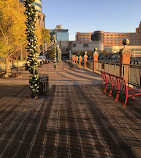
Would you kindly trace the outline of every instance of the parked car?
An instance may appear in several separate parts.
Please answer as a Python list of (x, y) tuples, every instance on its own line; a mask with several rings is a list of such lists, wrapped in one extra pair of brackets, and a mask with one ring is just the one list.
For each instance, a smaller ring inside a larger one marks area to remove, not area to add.
[(45, 62), (46, 61), (46, 57), (44, 56), (38, 56), (37, 60), (38, 62), (42, 61)]

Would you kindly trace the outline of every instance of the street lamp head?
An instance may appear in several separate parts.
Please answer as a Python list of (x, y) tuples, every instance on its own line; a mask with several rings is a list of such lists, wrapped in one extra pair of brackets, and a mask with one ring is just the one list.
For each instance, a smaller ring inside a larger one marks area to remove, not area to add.
[(94, 49), (94, 52), (98, 51), (97, 50), (96, 46)]
[(129, 45), (129, 39), (124, 39), (122, 42), (123, 45), (126, 46), (124, 45)]

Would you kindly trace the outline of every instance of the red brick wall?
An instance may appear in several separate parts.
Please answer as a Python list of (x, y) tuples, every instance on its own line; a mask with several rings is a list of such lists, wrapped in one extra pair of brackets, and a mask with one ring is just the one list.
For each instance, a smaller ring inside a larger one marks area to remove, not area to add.
[(76, 41), (87, 42), (87, 41), (91, 41), (91, 33), (83, 33), (77, 32), (76, 37)]

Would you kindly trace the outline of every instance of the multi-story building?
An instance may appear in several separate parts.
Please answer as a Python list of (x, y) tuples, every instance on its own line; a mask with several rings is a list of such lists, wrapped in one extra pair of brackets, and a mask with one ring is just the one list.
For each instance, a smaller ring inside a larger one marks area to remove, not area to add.
[(86, 42), (91, 41), (91, 33), (83, 33), (77, 32), (76, 37), (76, 41)]
[(115, 33), (105, 32), (104, 35), (104, 46), (122, 46), (122, 43), (123, 39), (129, 39), (130, 42), (129, 45), (141, 45), (141, 33), (135, 32), (137, 33)]
[(122, 46), (123, 44), (122, 43), (123, 39), (129, 39), (129, 33), (124, 33), (110, 32), (104, 32), (104, 46)]
[(106, 47), (110, 46), (108, 47), (115, 46), (120, 46), (124, 45), (122, 43), (123, 39), (127, 39), (127, 37), (130, 41), (130, 44), (128, 45), (141, 45), (141, 21), (138, 28), (136, 28), (136, 32), (131, 33), (129, 32), (126, 33), (112, 32), (96, 31), (92, 33), (83, 33), (77, 32), (76, 37), (76, 41), (82, 41), (80, 42), (86, 41), (84, 42), (89, 41), (100, 41), (104, 42), (104, 46)]
[(112, 32), (96, 31), (94, 33), (93, 32), (91, 37), (92, 41), (96, 41), (99, 40), (104, 42), (104, 49), (114, 52), (120, 51), (119, 50), (119, 49), (124, 46), (123, 45), (122, 43), (123, 39), (129, 39), (130, 43), (129, 44), (129, 49), (132, 50), (134, 58), (136, 56), (141, 57), (141, 21), (138, 28), (136, 28), (136, 32), (132, 33), (130, 32), (126, 33)]
[(99, 51), (103, 51), (103, 43), (100, 41), (94, 41), (96, 42), (90, 41), (85, 42), (77, 41), (72, 41), (71, 44), (71, 51), (72, 53), (77, 52), (92, 51), (93, 53), (95, 46)]
[(88, 51), (93, 52), (95, 47), (99, 49), (97, 50), (103, 51), (103, 45), (101, 41), (93, 42), (92, 41), (90, 42), (72, 41), (58, 41), (57, 44), (61, 48), (62, 54), (62, 58), (68, 58), (71, 56), (69, 55), (77, 52), (78, 53)]
[[(54, 29), (50, 29), (51, 40), (54, 34), (55, 36), (56, 34), (57, 46), (58, 44), (61, 49), (62, 57), (63, 58), (68, 58), (69, 56), (70, 47), (69, 34), (68, 29), (62, 29), (62, 25), (56, 25), (56, 28)], [(50, 47), (52, 47), (53, 43), (54, 42), (51, 42)]]
[[(40, 26), (45, 28), (45, 16), (42, 12), (42, 4), (41, 0), (35, 0), (34, 4), (35, 4), (36, 11), (37, 17), (37, 24)], [(19, 2), (23, 3), (23, 0), (19, 0)]]
[(68, 29), (62, 29), (62, 25), (57, 25), (55, 29), (50, 29), (51, 38), (53, 35), (56, 35), (56, 40), (59, 41), (69, 41), (69, 34)]

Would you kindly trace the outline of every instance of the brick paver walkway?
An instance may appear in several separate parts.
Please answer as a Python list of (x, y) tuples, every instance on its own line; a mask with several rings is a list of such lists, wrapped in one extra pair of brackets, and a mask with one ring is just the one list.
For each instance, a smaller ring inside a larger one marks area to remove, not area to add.
[[(53, 63), (49, 63), (51, 64), (46, 64), (41, 68), (39, 68), (39, 74), (48, 74), (49, 76), (49, 82), (50, 86), (56, 84), (54, 85), (61, 84), (96, 84), (100, 84), (101, 80), (101, 76), (95, 73), (90, 72), (81, 68), (70, 69), (68, 65), (64, 63), (62, 63), (58, 65), (56, 70), (54, 70)], [(25, 84), (28, 85), (29, 74), (28, 71), (25, 71), (22, 75), (16, 78), (8, 79), (0, 79), (0, 83), (6, 84), (10, 84), (25, 85)]]
[(0, 158), (36, 158), (40, 157), (45, 158), (92, 158), (96, 157), (101, 158), (105, 157), (120, 158), (128, 158), (141, 157), (141, 120), (140, 99), (138, 96), (135, 102), (129, 101), (126, 109), (122, 109), (122, 102), (115, 102), (113, 98), (111, 98), (104, 94), (99, 85), (100, 81), (99, 75), (81, 69), (69, 70), (68, 66), (63, 64), (59, 66), (57, 71), (53, 70), (52, 64), (45, 65), (40, 69), (40, 73), (48, 74), (50, 81), (50, 91), (48, 97), (42, 97), (35, 99), (30, 98), (30, 92), (27, 85), (28, 74), (26, 73), (22, 76), (11, 80), (7, 80), (8, 84), (4, 84), (4, 80), (0, 80), (1, 84), (0, 85)]

